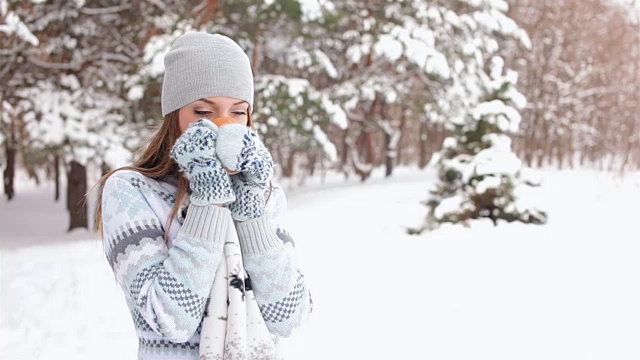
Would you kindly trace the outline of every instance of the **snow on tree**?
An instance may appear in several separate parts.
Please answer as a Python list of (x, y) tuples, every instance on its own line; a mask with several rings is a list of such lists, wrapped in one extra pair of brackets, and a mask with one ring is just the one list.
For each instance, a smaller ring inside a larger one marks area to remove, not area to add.
[(16, 34), (21, 40), (30, 44), (33, 46), (39, 46), (39, 39), (33, 34), (29, 28), (14, 11), (9, 11), (8, 6), (8, 2), (5, 0), (0, 0), (0, 18), (3, 19), (4, 24), (0, 24), (0, 31), (7, 35)]
[(79, 216), (70, 216), (70, 230), (79, 227), (86, 227), (86, 210), (82, 210), (82, 199), (88, 188), (85, 167), (92, 162), (97, 165), (106, 164), (111, 168), (127, 164), (131, 154), (131, 149), (125, 147), (133, 135), (129, 127), (123, 126), (124, 116), (122, 109), (127, 108), (123, 100), (104, 92), (100, 92), (90, 88), (82, 88), (74, 75), (62, 75), (58, 82), (41, 80), (33, 87), (21, 89), (15, 93), (20, 98), (19, 105), (22, 111), (22, 117), (28, 136), (22, 154), (26, 161), (38, 164), (48, 160), (49, 154), (54, 154), (56, 165), (61, 160), (67, 171), (68, 188), (67, 195), (67, 205), (70, 212)]
[[(258, 95), (256, 103), (256, 111), (253, 115), (259, 131), (264, 134), (265, 144), (279, 153), (278, 157), (287, 161), (292, 162), (296, 154), (307, 152), (321, 153), (330, 161), (335, 162), (337, 158), (337, 151), (335, 146), (328, 138), (322, 129), (330, 122), (340, 127), (346, 127), (346, 115), (343, 110), (326, 96), (313, 88), (307, 80), (271, 75), (261, 75), (256, 80), (256, 91)], [(292, 171), (294, 166), (290, 163), (284, 167), (284, 176), (292, 176), (285, 171)]]
[(414, 117), (422, 111), (422, 105), (432, 98), (427, 82), (446, 79), (450, 76), (450, 69), (444, 54), (437, 46), (437, 26), (416, 15), (432, 5), (424, 1), (414, 1), (390, 3), (383, 1), (357, 2), (335, 1), (336, 15), (328, 28), (339, 35), (317, 45), (333, 59), (339, 75), (330, 81), (325, 81), (324, 89), (335, 97), (346, 110), (351, 126), (344, 132), (341, 146), (343, 170), (347, 173), (352, 169), (364, 182), (378, 163), (376, 147), (378, 142), (376, 134), (380, 132), (384, 134), (383, 144), (388, 176), (396, 162), (397, 148), (407, 117)]
[[(11, 30), (10, 36), (0, 39), (4, 51), (0, 53), (0, 61), (3, 65), (0, 75), (0, 80), (4, 85), (0, 91), (0, 97), (8, 108), (18, 109), (19, 118), (14, 119), (18, 126), (2, 129), (7, 139), (13, 136), (11, 132), (21, 130), (20, 151), (26, 168), (36, 177), (35, 168), (52, 168), (58, 188), (60, 166), (67, 171), (67, 202), (70, 215), (70, 230), (76, 227), (87, 227), (86, 207), (83, 201), (87, 188), (86, 166), (93, 164), (104, 170), (128, 164), (146, 123), (137, 119), (141, 89), (129, 86), (142, 62), (142, 50), (152, 35), (159, 32), (157, 26), (168, 25), (160, 19), (179, 18), (174, 12), (167, 11), (169, 6), (175, 7), (176, 11), (191, 6), (187, 3), (181, 8), (170, 2), (142, 2), (127, 4), (111, 4), (100, 1), (68, 1), (10, 2), (11, 10), (2, 2), (0, 8), (7, 24), (0, 28), (5, 33)], [(139, 18), (147, 18), (151, 22), (141, 22)]]
[(131, 141), (129, 128), (122, 126), (124, 116), (121, 111), (126, 105), (122, 99), (100, 92), (95, 92), (91, 89), (81, 88), (78, 79), (72, 75), (63, 75), (58, 86), (49, 81), (42, 81), (32, 88), (21, 89), (18, 93), (21, 99), (20, 103), (25, 110), (23, 114), (30, 141), (29, 149), (33, 152), (60, 151), (66, 164), (75, 161), (85, 165), (96, 159), (104, 160), (110, 168), (126, 165), (132, 150), (124, 146)]
[[(3, 183), (4, 191), (10, 201), (14, 195), (14, 182), (16, 163), (16, 156), (19, 147), (19, 143), (17, 133), (17, 118), (20, 112), (13, 104), (6, 100), (6, 89), (7, 83), (2, 82), (5, 86), (0, 91), (0, 145), (4, 147), (5, 155), (2, 159), (2, 164), (5, 168), (3, 174)], [(18, 47), (25, 48), (33, 47), (39, 45), (39, 40), (31, 31), (16, 12), (9, 10), (8, 3), (6, 0), (0, 0), (0, 30), (4, 35), (0, 43), (3, 48), (8, 44)], [(10, 62), (5, 62), (0, 71), (0, 78), (5, 74), (12, 70)], [(10, 61), (16, 59), (15, 55)], [(13, 52), (7, 52), (13, 55)]]
[[(468, 224), (472, 219), (489, 218), (496, 224), (501, 220), (540, 224), (546, 222), (546, 213), (537, 207), (531, 196), (531, 186), (537, 184), (526, 178), (522, 163), (512, 151), (509, 134), (517, 133), (520, 121), (519, 109), (526, 105), (526, 98), (515, 88), (517, 81), (517, 73), (504, 68), (504, 61), (498, 54), (500, 40), (506, 37), (515, 38), (526, 45), (528, 38), (516, 24), (502, 13), (508, 9), (506, 3), (499, 1), (468, 1), (466, 12), (459, 14), (447, 14), (451, 21), (462, 34), (467, 34), (467, 38), (460, 39), (458, 57), (454, 59), (452, 77), (454, 84), (451, 91), (439, 103), (434, 117), (445, 123), (450, 135), (444, 142), (442, 150), (433, 157), (432, 164), (438, 171), (439, 181), (434, 184), (428, 204), (429, 210), (425, 228), (433, 228), (444, 222)], [(450, 117), (443, 116), (442, 110), (449, 111)], [(485, 65), (485, 59), (491, 60)]]

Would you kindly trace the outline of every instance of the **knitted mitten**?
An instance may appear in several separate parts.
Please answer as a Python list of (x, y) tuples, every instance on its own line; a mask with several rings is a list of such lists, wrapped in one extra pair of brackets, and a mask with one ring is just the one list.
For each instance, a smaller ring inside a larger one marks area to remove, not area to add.
[(171, 156), (176, 162), (189, 180), (191, 190), (190, 203), (196, 205), (225, 204), (235, 201), (235, 196), (229, 176), (216, 156), (215, 148), (219, 129), (208, 119), (200, 119), (190, 125), (176, 141), (171, 151)]
[(265, 187), (249, 181), (244, 173), (240, 173), (231, 176), (232, 187), (236, 195), (236, 201), (228, 205), (231, 212), (232, 218), (237, 221), (245, 221), (256, 218), (264, 215), (266, 206), (266, 200)]
[(223, 125), (220, 129), (218, 140), (216, 143), (216, 153), (223, 166), (230, 170), (245, 173), (249, 180), (257, 185), (266, 186), (273, 176), (273, 162), (270, 154), (256, 133), (248, 127), (236, 123)]
[(231, 176), (232, 185), (236, 196), (236, 201), (229, 205), (233, 218), (238, 221), (244, 221), (262, 216), (265, 210), (265, 193), (273, 174), (274, 165), (270, 154), (256, 133), (248, 127), (238, 124), (228, 124), (220, 127), (218, 140), (216, 144), (216, 153), (225, 168), (234, 171), (239, 171), (239, 174)]

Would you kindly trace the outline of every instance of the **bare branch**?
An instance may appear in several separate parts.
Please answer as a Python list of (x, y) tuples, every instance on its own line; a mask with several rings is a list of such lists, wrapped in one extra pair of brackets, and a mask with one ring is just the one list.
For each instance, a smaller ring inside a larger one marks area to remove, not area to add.
[(80, 11), (81, 13), (89, 15), (99, 15), (112, 14), (120, 12), (129, 9), (133, 5), (129, 4), (124, 4), (122, 5), (117, 6), (102, 8), (81, 8)]
[(70, 70), (77, 71), (81, 69), (81, 64), (77, 63), (53, 63), (42, 61), (38, 59), (34, 56), (30, 56), (26, 58), (32, 63), (37, 66), (48, 69), (55, 70)]

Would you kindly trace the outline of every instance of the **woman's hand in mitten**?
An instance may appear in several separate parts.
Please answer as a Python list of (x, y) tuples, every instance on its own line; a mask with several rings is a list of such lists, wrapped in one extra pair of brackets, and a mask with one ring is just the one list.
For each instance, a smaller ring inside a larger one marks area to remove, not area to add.
[(274, 166), (271, 155), (255, 132), (246, 126), (235, 123), (236, 124), (226, 124), (220, 128), (218, 140), (216, 144), (216, 153), (222, 164), (226, 168), (232, 171), (236, 171), (244, 174), (246, 181), (258, 186), (266, 188), (273, 176), (274, 170)]
[(274, 165), (270, 154), (256, 133), (248, 127), (238, 124), (227, 124), (220, 128), (219, 136), (216, 146), (216, 152), (224, 167), (240, 173), (231, 176), (233, 188), (236, 195), (236, 201), (229, 205), (233, 218), (238, 221), (244, 221), (262, 216), (265, 212), (266, 192), (274, 173)]
[(235, 196), (229, 176), (216, 155), (216, 144), (219, 128), (208, 119), (200, 119), (190, 125), (176, 141), (171, 151), (171, 156), (176, 162), (189, 180), (191, 191), (190, 202), (195, 205), (226, 204), (235, 201)]
[(242, 172), (231, 176), (232, 186), (236, 196), (236, 200), (228, 206), (231, 212), (232, 218), (237, 221), (245, 221), (260, 217), (265, 214), (266, 205), (266, 201), (268, 189), (268, 185), (263, 186), (249, 180), (245, 173)]

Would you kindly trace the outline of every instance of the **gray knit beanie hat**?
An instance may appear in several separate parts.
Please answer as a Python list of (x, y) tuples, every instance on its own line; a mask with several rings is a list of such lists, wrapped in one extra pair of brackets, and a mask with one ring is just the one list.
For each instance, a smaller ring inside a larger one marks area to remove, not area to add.
[(248, 56), (237, 43), (228, 37), (217, 34), (209, 34), (201, 32), (193, 32), (182, 35), (174, 41), (170, 50), (164, 57), (165, 71), (161, 97), (162, 117), (192, 102), (202, 98), (217, 96), (225, 96), (247, 101), (252, 111), (253, 107), (254, 85), (251, 66)]

